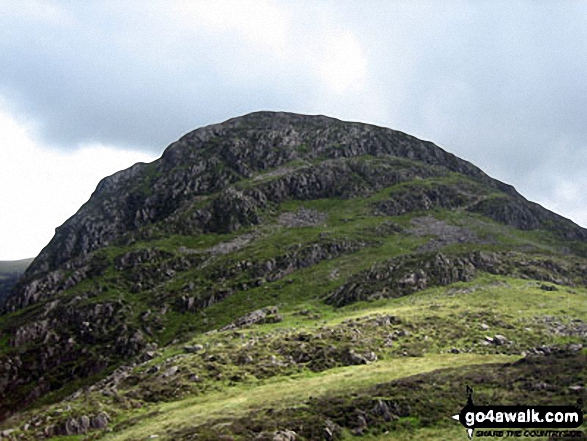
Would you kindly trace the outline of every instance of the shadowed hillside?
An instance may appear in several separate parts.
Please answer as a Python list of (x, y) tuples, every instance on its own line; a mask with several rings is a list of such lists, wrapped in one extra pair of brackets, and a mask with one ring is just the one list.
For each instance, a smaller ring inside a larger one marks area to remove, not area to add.
[(12, 288), (17, 282), (20, 277), (33, 260), (34, 259), (21, 259), (23, 260), (9, 261), (0, 261), (0, 303), (8, 294)]

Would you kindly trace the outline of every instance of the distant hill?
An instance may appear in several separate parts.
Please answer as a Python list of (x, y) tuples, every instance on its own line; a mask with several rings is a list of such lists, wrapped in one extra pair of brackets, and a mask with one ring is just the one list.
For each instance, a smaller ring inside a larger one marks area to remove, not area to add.
[(33, 257), (32, 258), (26, 259), (11, 261), (0, 261), (0, 304), (10, 290), (16, 283), (20, 277), (22, 275), (33, 260)]

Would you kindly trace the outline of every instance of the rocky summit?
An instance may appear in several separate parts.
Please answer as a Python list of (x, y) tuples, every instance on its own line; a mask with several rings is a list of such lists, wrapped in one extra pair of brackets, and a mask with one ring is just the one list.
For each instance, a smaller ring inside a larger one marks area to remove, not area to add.
[(102, 180), (87, 203), (55, 232), (54, 237), (0, 302), (0, 439), (98, 439), (111, 440), (168, 439), (230, 440), (465, 439), (464, 427), (449, 418), (466, 404), (466, 385), (474, 387), (477, 402), (489, 404), (573, 404), (585, 398), (587, 326), (587, 230), (525, 198), (513, 188), (432, 143), (390, 129), (326, 117), (274, 112), (258, 112), (195, 130), (168, 146), (160, 159), (148, 164), (139, 163)]

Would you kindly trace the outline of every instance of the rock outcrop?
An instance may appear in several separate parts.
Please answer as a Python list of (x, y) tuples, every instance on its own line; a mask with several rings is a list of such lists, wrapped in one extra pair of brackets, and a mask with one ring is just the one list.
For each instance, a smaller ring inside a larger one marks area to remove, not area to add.
[(400, 297), (435, 286), (444, 286), (457, 282), (468, 282), (480, 271), (498, 275), (509, 275), (547, 281), (562, 285), (587, 284), (587, 266), (581, 262), (565, 262), (551, 258), (530, 258), (520, 253), (475, 252), (449, 255), (442, 253), (421, 253), (403, 256), (373, 265), (369, 270), (357, 273), (325, 299), (327, 303), (337, 306), (344, 306), (358, 301)]

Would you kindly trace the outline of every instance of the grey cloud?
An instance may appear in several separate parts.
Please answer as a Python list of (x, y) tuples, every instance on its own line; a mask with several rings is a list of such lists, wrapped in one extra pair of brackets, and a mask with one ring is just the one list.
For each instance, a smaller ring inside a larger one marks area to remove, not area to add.
[[(334, 94), (321, 84), (311, 65), (280, 57), (232, 32), (180, 27), (160, 14), (162, 9), (131, 3), (116, 8), (112, 2), (61, 3), (74, 19), (63, 25), (12, 20), (0, 32), (0, 93), (21, 112), (40, 120), (43, 137), (59, 148), (72, 148), (79, 143), (95, 141), (158, 151), (183, 133), (197, 127), (259, 109), (285, 110), (328, 114), (337, 117), (381, 124), (430, 140), (471, 161), (499, 179), (515, 184), (524, 195), (544, 202), (553, 201), (563, 180), (581, 185), (587, 151), (587, 126), (584, 115), (587, 104), (587, 7), (584, 2), (490, 2), (374, 1), (366, 4), (352, 1), (328, 2), (275, 2), (292, 20), (288, 43), (301, 52), (309, 34), (318, 32), (325, 22), (354, 34), (368, 61), (366, 89), (350, 94)], [(569, 200), (564, 212), (573, 212)]]
[[(156, 16), (143, 16), (139, 23), (116, 17), (96, 5), (97, 11), (88, 10), (87, 5), (82, 9), (70, 8), (77, 22), (68, 25), (12, 23), (8, 37), (0, 46), (0, 93), (12, 103), (15, 110), (40, 121), (42, 139), (60, 148), (74, 148), (78, 143), (99, 142), (129, 147), (142, 147), (158, 151), (182, 134), (200, 125), (214, 122), (257, 109), (299, 107), (302, 87), (310, 91), (314, 86), (293, 69), (272, 66), (244, 42), (221, 36), (214, 41), (213, 36), (194, 29), (184, 37), (167, 33), (172, 24), (158, 23)], [(110, 18), (122, 28), (117, 29)], [(139, 13), (141, 8), (129, 8)]]
[[(395, 101), (400, 110), (395, 112), (392, 125), (433, 141), (480, 166), (494, 176), (515, 185), (526, 196), (551, 206), (555, 205), (558, 186), (570, 181), (582, 186), (587, 148), (587, 128), (583, 111), (587, 106), (587, 87), (582, 79), (587, 77), (587, 5), (579, 2), (554, 3), (550, 2), (462, 2), (452, 4), (449, 15), (442, 7), (428, 3), (428, 11), (419, 10), (419, 19), (431, 24), (413, 31), (422, 33), (420, 43), (410, 47), (412, 60), (399, 60), (400, 65), (408, 65), (403, 85), (385, 90), (386, 101)], [(402, 40), (390, 43), (389, 56), (378, 57), (377, 72), (382, 83), (386, 71), (392, 71), (398, 62), (394, 55), (401, 52)], [(394, 17), (392, 6), (377, 25), (363, 29), (366, 38), (384, 27), (384, 23), (406, 18), (405, 14)], [(578, 212), (574, 205), (583, 206), (587, 201), (585, 196), (566, 203), (564, 213)], [(576, 220), (586, 225), (587, 218), (574, 216)], [(401, 102), (397, 101), (397, 87), (401, 90)]]

